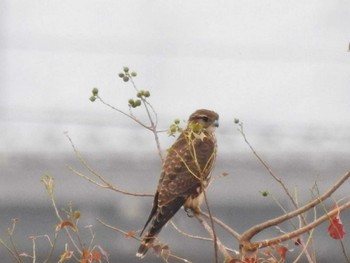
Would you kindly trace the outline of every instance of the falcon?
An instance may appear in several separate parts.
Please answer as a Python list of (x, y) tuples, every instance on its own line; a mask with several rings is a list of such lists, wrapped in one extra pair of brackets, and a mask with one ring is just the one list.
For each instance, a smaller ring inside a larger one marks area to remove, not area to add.
[(175, 214), (179, 209), (183, 206), (187, 212), (192, 212), (197, 215), (200, 211), (200, 206), (204, 196), (203, 192), (208, 185), (211, 173), (216, 157), (216, 140), (214, 132), (218, 125), (219, 116), (216, 112), (205, 109), (200, 109), (191, 114), (187, 123), (187, 127), (180, 135), (172, 146), (168, 150), (167, 156), (164, 162), (155, 196), (154, 195), (153, 207), (142, 231), (141, 236), (151, 221), (147, 232), (143, 237), (136, 256), (143, 258), (148, 250), (152, 245), (162, 228)]

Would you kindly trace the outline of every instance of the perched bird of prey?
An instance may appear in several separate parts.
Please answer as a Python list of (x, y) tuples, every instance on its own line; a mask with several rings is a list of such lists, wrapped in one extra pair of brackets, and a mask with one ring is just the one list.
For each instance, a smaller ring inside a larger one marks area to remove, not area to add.
[(214, 132), (218, 124), (219, 115), (213, 111), (201, 109), (196, 111), (189, 117), (187, 128), (183, 131), (169, 150), (163, 165), (159, 182), (155, 195), (151, 212), (141, 233), (142, 234), (151, 221), (148, 231), (144, 236), (136, 256), (142, 258), (150, 247), (163, 227), (175, 214), (183, 205), (186, 211), (190, 210), (197, 214), (200, 210), (199, 205), (203, 199), (203, 191), (207, 187), (216, 156), (216, 140)]

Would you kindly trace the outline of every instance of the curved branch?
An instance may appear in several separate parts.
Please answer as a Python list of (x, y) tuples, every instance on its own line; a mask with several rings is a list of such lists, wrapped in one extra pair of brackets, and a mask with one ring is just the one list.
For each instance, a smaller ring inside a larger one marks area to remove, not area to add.
[(96, 95), (96, 99), (97, 98), (105, 105), (114, 110), (131, 119), (143, 127), (147, 129), (152, 131), (152, 128), (146, 125), (140, 121), (135, 117), (117, 108), (106, 102), (98, 95)]
[[(213, 216), (212, 217), (213, 221), (223, 228), (225, 230), (235, 237), (238, 241), (239, 240), (241, 239), (241, 235), (226, 224), (222, 222), (222, 221), (217, 218)], [(202, 215), (208, 218), (209, 220), (210, 216), (208, 214), (202, 211), (201, 210), (201, 215)]]
[(211, 238), (200, 236), (193, 235), (185, 232), (178, 227), (173, 221), (174, 220), (170, 220), (171, 225), (173, 226), (175, 230), (179, 232), (181, 234), (189, 238), (194, 239), (206, 241), (213, 241), (213, 239)]
[[(225, 259), (232, 259), (232, 257), (229, 253), (226, 247), (221, 243), (220, 238), (219, 240), (216, 236), (216, 245), (217, 247), (223, 255), (224, 255)], [(214, 241), (214, 234), (213, 230), (207, 222), (198, 216), (196, 216), (197, 219), (206, 230), (211, 236), (213, 239)]]
[[(164, 156), (163, 156), (159, 140), (157, 128), (158, 120), (158, 116), (155, 110), (151, 104), (147, 101), (145, 97), (141, 96), (140, 98), (142, 101), (144, 106), (149, 120), (151, 125), (148, 127), (139, 122), (137, 119), (132, 116), (132, 119), (144, 127), (148, 129), (153, 133), (156, 144), (157, 150), (158, 150), (158, 154), (163, 164), (164, 160)], [(137, 88), (135, 83), (131, 75), (129, 75), (130, 80), (134, 88), (137, 92), (139, 91)], [(155, 120), (153, 120), (151, 113), (149, 109), (149, 108), (152, 110)]]
[(253, 227), (243, 233), (241, 239), (243, 241), (247, 241), (249, 240), (255, 235), (261, 231), (267, 228), (281, 223), (305, 212), (314, 207), (323, 201), (328, 198), (350, 177), (350, 171), (349, 171), (338, 180), (325, 194), (302, 207), (291, 212), (283, 215), (274, 219), (272, 219), (260, 224)]
[(122, 194), (127, 195), (133, 196), (148, 197), (153, 197), (154, 195), (150, 193), (131, 192), (120, 188), (117, 188), (111, 184), (107, 182), (106, 182), (99, 177), (104, 184), (102, 184), (81, 173), (72, 168), (73, 167), (68, 166), (68, 169), (76, 175), (90, 182), (91, 183), (96, 185), (102, 188), (109, 189)]
[(111, 190), (127, 195), (136, 196), (149, 197), (153, 197), (154, 195), (150, 193), (144, 193), (132, 192), (128, 191), (118, 188), (115, 187), (94, 169), (87, 164), (87, 163), (75, 146), (72, 140), (68, 134), (68, 132), (65, 132), (66, 137), (68, 138), (76, 156), (81, 163), (89, 172), (100, 180), (103, 184), (102, 184), (83, 174), (68, 166), (68, 169), (76, 175), (102, 188), (110, 189)]
[(273, 245), (275, 245), (284, 241), (289, 240), (305, 233), (315, 228), (319, 225), (335, 215), (341, 211), (346, 210), (344, 209), (350, 208), (350, 202), (348, 202), (327, 213), (311, 223), (299, 229), (285, 234), (278, 237), (262, 241), (254, 242), (251, 244), (255, 247), (261, 248)]

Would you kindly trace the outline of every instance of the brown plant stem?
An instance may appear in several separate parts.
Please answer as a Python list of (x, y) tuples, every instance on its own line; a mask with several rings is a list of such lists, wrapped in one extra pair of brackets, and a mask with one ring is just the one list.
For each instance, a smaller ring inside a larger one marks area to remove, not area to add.
[(350, 176), (350, 172), (348, 172), (340, 178), (328, 191), (318, 198), (312, 201), (300, 208), (276, 218), (267, 221), (257, 225), (249, 229), (242, 234), (241, 240), (246, 241), (250, 240), (252, 237), (261, 231), (269, 227), (280, 224), (281, 223), (305, 212), (319, 204), (332, 195)]
[[(212, 220), (233, 236), (238, 240), (242, 239), (241, 238), (241, 235), (226, 224), (221, 221), (221, 220), (213, 216), (212, 215)], [(202, 211), (201, 210), (201, 215), (202, 215), (208, 218), (208, 220), (210, 216), (206, 213)]]
[(285, 234), (275, 238), (273, 238), (266, 240), (254, 242), (251, 243), (254, 247), (261, 248), (269, 246), (278, 244), (284, 241), (289, 240), (305, 233), (315, 228), (322, 223), (326, 221), (330, 218), (334, 216), (341, 211), (346, 210), (344, 209), (350, 208), (350, 202), (348, 202), (335, 209), (334, 209), (307, 225), (294, 231)]
[(102, 182), (103, 183), (100, 183), (94, 180), (90, 177), (79, 172), (70, 166), (68, 166), (68, 169), (76, 175), (90, 182), (91, 183), (103, 188), (109, 189), (126, 195), (136, 196), (149, 197), (153, 197), (154, 195), (150, 193), (145, 193), (133, 192), (122, 189), (114, 186), (107, 180), (88, 164), (80, 153), (75, 146), (75, 145), (67, 132), (65, 132), (65, 134), (69, 141), (77, 158), (80, 162), (88, 171)]
[[(224, 246), (220, 240), (221, 239), (216, 238), (216, 242), (218, 250), (222, 253), (226, 260), (227, 259), (232, 259), (232, 257), (229, 253), (225, 246)], [(214, 240), (214, 232), (210, 225), (204, 220), (201, 217), (197, 216), (196, 217), (197, 219), (206, 230), (211, 236)]]

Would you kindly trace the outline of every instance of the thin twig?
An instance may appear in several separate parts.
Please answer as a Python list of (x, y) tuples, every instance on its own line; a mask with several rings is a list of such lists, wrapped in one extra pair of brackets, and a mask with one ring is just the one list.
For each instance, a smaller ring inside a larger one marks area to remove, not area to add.
[[(288, 197), (292, 203), (295, 209), (298, 209), (298, 205), (286, 186), (283, 182), (281, 178), (277, 177), (273, 172), (272, 170), (267, 164), (260, 156), (255, 150), (248, 140), (244, 132), (243, 128), (243, 124), (241, 121), (239, 124), (240, 128), (239, 130), (244, 139), (244, 140), (255, 156), (277, 183), (279, 183)], [(306, 220), (303, 214), (298, 214), (298, 218), (299, 217), (304, 226), (305, 225), (307, 224)], [(314, 262), (314, 259), (312, 259), (308, 251), (306, 249), (305, 254), (307, 257), (309, 262), (312, 263)]]
[(214, 243), (214, 248), (215, 262), (218, 263), (218, 241), (215, 229), (214, 222), (212, 216), (211, 209), (210, 209), (206, 193), (205, 189), (203, 189), (204, 200), (205, 202), (209, 217), (209, 220), (211, 225), (212, 231), (212, 235)]
[(254, 242), (251, 244), (255, 247), (262, 248), (268, 246), (274, 245), (280, 243), (284, 241), (289, 240), (307, 232), (315, 228), (322, 223), (326, 221), (331, 217), (335, 216), (340, 211), (342, 211), (350, 207), (350, 202), (348, 202), (337, 208), (320, 217), (316, 220), (305, 226), (295, 231), (290, 232), (275, 238), (273, 238), (266, 240)]
[[(244, 140), (251, 150), (256, 157), (274, 179), (275, 181), (279, 183), (292, 203), (295, 209), (298, 209), (298, 206), (296, 202), (290, 193), (288, 189), (281, 179), (274, 174), (271, 169), (255, 150), (250, 143), (247, 138), (244, 132), (243, 128), (243, 124), (241, 121), (239, 124), (240, 128), (239, 130), (244, 139)], [(301, 214), (297, 216), (301, 218), (301, 222), (303, 222), (303, 226), (307, 224), (306, 220), (303, 214)], [(314, 262), (314, 259), (312, 259), (307, 249), (305, 253), (307, 257), (309, 262)]]
[(240, 128), (239, 131), (241, 134), (245, 142), (251, 150), (254, 155), (265, 168), (268, 172), (274, 179), (277, 183), (278, 182), (294, 205), (297, 209), (297, 205), (294, 199), (286, 186), (283, 182), (281, 178), (277, 177), (267, 163), (263, 160), (250, 143), (247, 138), (245, 132), (244, 134), (243, 124), (241, 121), (239, 124)]
[(313, 229), (309, 232), (311, 233), (308, 238), (305, 244), (303, 244), (302, 250), (297, 257), (293, 262), (294, 263), (298, 263), (300, 259), (305, 252), (309, 244), (309, 242), (312, 242), (312, 236), (314, 229)]
[(51, 242), (50, 238), (48, 237), (50, 244), (51, 248), (47, 257), (45, 261), (43, 262), (45, 263), (50, 262), (50, 260), (53, 254), (55, 246), (57, 242), (58, 233), (56, 230), (55, 234), (54, 239), (52, 243)]
[(200, 236), (193, 235), (185, 232), (178, 227), (173, 221), (172, 219), (170, 222), (172, 226), (173, 226), (175, 230), (179, 232), (181, 234), (189, 238), (194, 239), (206, 241), (213, 241), (213, 239), (211, 238)]
[[(108, 228), (118, 232), (124, 235), (139, 241), (142, 239), (135, 235), (129, 235), (129, 233), (123, 230), (116, 227), (110, 225), (106, 223), (100, 219), (97, 219), (97, 221)], [(186, 263), (191, 263), (190, 261), (186, 259), (173, 254), (169, 252), (168, 254), (167, 252), (167, 257), (171, 257), (178, 260), (182, 261)], [(166, 259), (164, 258), (163, 258), (164, 260)]]
[(10, 242), (11, 245), (13, 249), (13, 252), (16, 256), (16, 261), (18, 258), (18, 262), (22, 262), (21, 257), (20, 259), (20, 255), (15, 244), (15, 242), (13, 238), (13, 235), (18, 219), (12, 219), (12, 228), (9, 228), (8, 231)]
[(35, 238), (32, 237), (32, 250), (33, 256), (32, 254), (33, 261), (31, 262), (35, 263), (36, 261), (36, 245)]
[(326, 199), (332, 195), (350, 176), (350, 172), (348, 172), (337, 181), (328, 191), (318, 198), (310, 202), (302, 207), (291, 212), (283, 215), (274, 219), (272, 219), (257, 225), (249, 229), (242, 234), (242, 240), (248, 241), (249, 240), (255, 235), (264, 229), (281, 223), (305, 212), (319, 204)]
[[(339, 241), (342, 248), (342, 252), (344, 256), (348, 263), (350, 262), (350, 260), (346, 252), (343, 240), (340, 239)], [(334, 200), (334, 203), (339, 203), (343, 200), (348, 199), (347, 197), (343, 197), (343, 198), (337, 201)], [(315, 184), (314, 188), (316, 189), (318, 196), (319, 194), (319, 189), (317, 184)], [(327, 210), (325, 205), (322, 201), (322, 207), (327, 214)], [(330, 218), (329, 218), (330, 220), (332, 219)]]
[[(228, 252), (226, 248), (218, 238), (216, 240), (217, 247), (224, 256), (225, 259), (232, 259), (232, 257)], [(209, 224), (207, 222), (197, 215), (196, 217), (198, 220), (206, 230), (212, 237), (214, 240), (214, 234), (213, 230)]]
[[(153, 133), (156, 144), (157, 150), (158, 150), (158, 154), (160, 158), (162, 163), (164, 162), (164, 156), (163, 156), (159, 140), (157, 128), (158, 121), (158, 117), (156, 112), (152, 105), (149, 103), (145, 97), (141, 96), (140, 98), (142, 101), (146, 111), (148, 118), (150, 122), (149, 130)], [(129, 75), (130, 80), (134, 88), (137, 92), (139, 91), (137, 88), (135, 83), (131, 75)], [(150, 112), (149, 107), (150, 107), (153, 113), (155, 119), (154, 121)]]
[[(48, 175), (46, 175), (41, 181), (43, 182), (45, 186), (51, 201), (53, 207), (56, 214), (56, 216), (60, 222), (60, 223), (64, 221), (59, 212), (55, 201), (54, 192), (54, 178)], [(70, 241), (79, 253), (82, 253), (82, 251), (76, 243), (70, 232), (68, 228), (65, 228), (66, 233), (68, 236)], [(80, 244), (82, 248), (82, 243), (80, 239), (79, 235), (77, 235), (78, 240), (80, 243)]]
[(0, 238), (0, 245), (1, 243), (15, 259), (18, 263), (22, 262), (18, 254), (18, 251), (17, 254), (14, 250), (13, 252), (10, 247)]
[(152, 128), (146, 125), (140, 121), (135, 117), (134, 116), (127, 113), (117, 108), (106, 102), (98, 95), (96, 95), (96, 99), (97, 97), (103, 104), (112, 109), (133, 120), (134, 121), (138, 124), (145, 128), (145, 129), (153, 131), (152, 130)]
[(98, 182), (83, 174), (77, 171), (70, 166), (68, 166), (68, 169), (76, 175), (90, 182), (91, 183), (96, 185), (102, 188), (109, 189), (119, 193), (121, 193), (125, 195), (135, 196), (144, 197), (153, 197), (154, 195), (150, 193), (132, 192), (119, 188), (117, 188), (114, 186), (108, 183), (104, 184), (98, 183)]
[(141, 241), (141, 238), (137, 237), (139, 236), (133, 235), (129, 235), (129, 233), (123, 230), (108, 224), (101, 220), (102, 219), (97, 218), (97, 221), (101, 223), (103, 225), (110, 229), (114, 230), (124, 235), (139, 241)]
[[(240, 234), (231, 228), (226, 224), (224, 223), (219, 219), (213, 216), (212, 217), (213, 221), (223, 228), (225, 230), (232, 235), (238, 240), (240, 240), (241, 236)], [(209, 219), (209, 215), (206, 213), (202, 211), (201, 210), (201, 215), (203, 215)]]
[(74, 173), (76, 175), (102, 188), (106, 188), (126, 195), (136, 196), (149, 197), (153, 197), (154, 195), (150, 193), (142, 193), (126, 191), (126, 190), (118, 188), (114, 186), (87, 163), (84, 158), (78, 150), (73, 142), (67, 131), (65, 134), (69, 141), (77, 158), (84, 167), (92, 174), (100, 180), (101, 180), (103, 184), (100, 183), (94, 180), (90, 177), (83, 174), (77, 171), (70, 166), (68, 166), (68, 169)]

